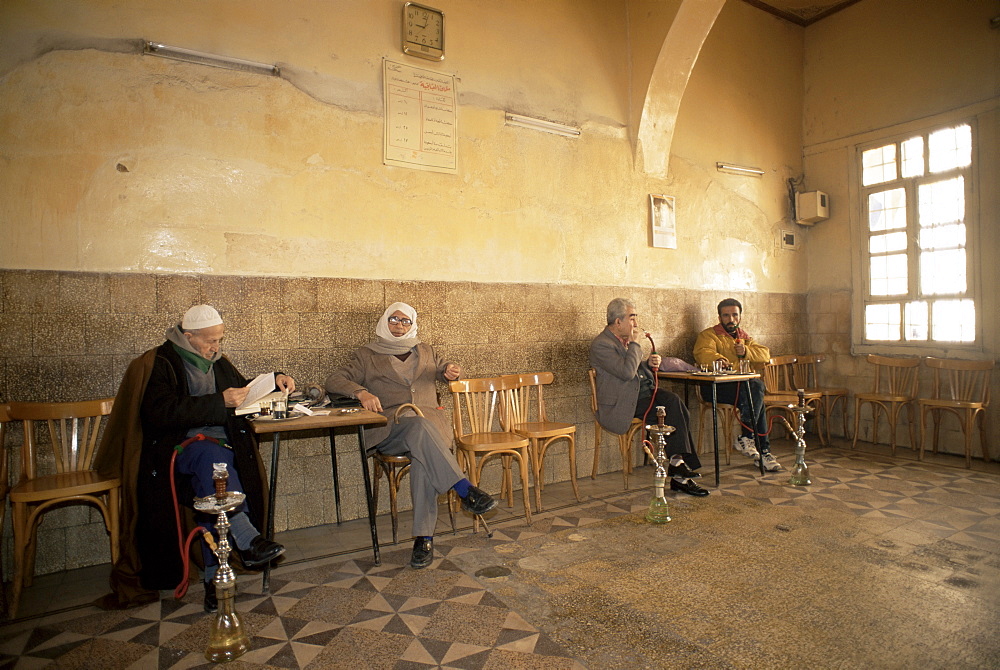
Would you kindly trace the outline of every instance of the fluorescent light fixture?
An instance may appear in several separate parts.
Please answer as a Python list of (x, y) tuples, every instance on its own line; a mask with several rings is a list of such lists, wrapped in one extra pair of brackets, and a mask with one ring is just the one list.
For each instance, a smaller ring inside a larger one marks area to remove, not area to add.
[(754, 167), (742, 166), (729, 163), (717, 162), (716, 165), (718, 171), (737, 175), (761, 177), (764, 173), (764, 170)]
[(147, 41), (144, 45), (143, 53), (192, 63), (241, 71), (272, 76), (280, 76), (280, 70), (278, 66), (200, 52), (179, 47), (170, 46), (155, 42)]
[(520, 115), (507, 112), (505, 114), (505, 125), (526, 128), (568, 137), (577, 137), (581, 135), (581, 130), (575, 127), (545, 120)]

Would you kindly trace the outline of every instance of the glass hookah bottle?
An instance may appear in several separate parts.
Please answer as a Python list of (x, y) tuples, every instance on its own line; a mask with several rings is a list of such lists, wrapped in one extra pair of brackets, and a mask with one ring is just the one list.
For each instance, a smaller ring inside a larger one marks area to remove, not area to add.
[(668, 502), (665, 496), (665, 491), (667, 476), (667, 465), (668, 459), (665, 452), (665, 437), (675, 431), (674, 427), (664, 425), (665, 407), (659, 406), (656, 408), (657, 414), (657, 424), (645, 426), (651, 435), (656, 435), (657, 445), (657, 452), (655, 457), (645, 441), (643, 445), (644, 449), (656, 465), (654, 477), (654, 494), (645, 518), (651, 523), (660, 524), (666, 523), (671, 521)]

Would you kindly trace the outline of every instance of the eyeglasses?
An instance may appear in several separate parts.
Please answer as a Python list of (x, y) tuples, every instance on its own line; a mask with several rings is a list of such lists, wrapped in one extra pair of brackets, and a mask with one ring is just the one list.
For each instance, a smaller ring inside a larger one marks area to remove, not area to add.
[(413, 322), (408, 318), (402, 318), (395, 316), (388, 316), (388, 323), (393, 324), (400, 324), (404, 326), (410, 326)]

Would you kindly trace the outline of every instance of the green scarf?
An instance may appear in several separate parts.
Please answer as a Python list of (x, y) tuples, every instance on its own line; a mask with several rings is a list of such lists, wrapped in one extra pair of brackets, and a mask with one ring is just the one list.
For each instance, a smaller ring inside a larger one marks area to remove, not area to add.
[(187, 350), (172, 342), (171, 344), (176, 352), (180, 355), (182, 359), (198, 368), (203, 373), (207, 373), (212, 369), (213, 362), (203, 357), (196, 353)]

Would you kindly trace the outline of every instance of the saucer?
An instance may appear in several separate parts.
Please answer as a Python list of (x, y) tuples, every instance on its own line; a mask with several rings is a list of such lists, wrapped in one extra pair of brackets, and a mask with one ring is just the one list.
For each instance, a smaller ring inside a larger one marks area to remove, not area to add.
[(297, 413), (280, 419), (276, 418), (272, 415), (267, 415), (257, 416), (253, 421), (268, 422), (284, 422), (289, 421), (303, 417), (306, 415)]

